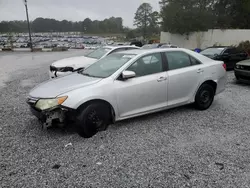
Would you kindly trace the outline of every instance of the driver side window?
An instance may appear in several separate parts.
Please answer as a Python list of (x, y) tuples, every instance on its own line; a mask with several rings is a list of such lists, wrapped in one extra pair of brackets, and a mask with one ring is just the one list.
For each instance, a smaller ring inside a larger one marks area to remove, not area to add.
[(147, 55), (145, 56), (140, 58), (127, 69), (127, 70), (132, 71), (136, 73), (136, 77), (144, 76), (161, 72), (163, 71), (162, 60), (161, 55), (160, 53), (156, 53), (154, 54)]

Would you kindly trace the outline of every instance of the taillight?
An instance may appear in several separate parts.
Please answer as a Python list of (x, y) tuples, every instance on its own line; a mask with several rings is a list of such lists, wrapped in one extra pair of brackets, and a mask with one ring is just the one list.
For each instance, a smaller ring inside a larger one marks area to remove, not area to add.
[(223, 63), (223, 67), (226, 71), (226, 65), (227, 64)]

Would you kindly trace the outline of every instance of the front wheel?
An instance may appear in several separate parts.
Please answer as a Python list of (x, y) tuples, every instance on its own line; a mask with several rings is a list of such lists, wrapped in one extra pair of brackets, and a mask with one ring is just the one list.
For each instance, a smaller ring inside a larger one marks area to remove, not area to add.
[(201, 110), (205, 110), (209, 108), (213, 102), (214, 98), (215, 92), (214, 88), (211, 85), (207, 84), (203, 84), (199, 89), (196, 94), (195, 99), (195, 105), (197, 109)]
[(106, 129), (109, 123), (110, 117), (110, 111), (107, 105), (102, 103), (96, 102), (98, 103), (94, 103), (90, 104), (82, 109), (80, 109), (76, 119), (77, 119), (77, 123), (76, 121), (77, 127), (77, 131), (79, 135), (85, 138), (89, 138), (96, 134), (98, 131)]

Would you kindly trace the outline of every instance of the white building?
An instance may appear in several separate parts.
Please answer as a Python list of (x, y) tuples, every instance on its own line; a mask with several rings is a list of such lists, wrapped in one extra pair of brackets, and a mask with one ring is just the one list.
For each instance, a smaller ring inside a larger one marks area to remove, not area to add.
[(205, 32), (195, 32), (191, 33), (188, 35), (184, 35), (174, 34), (167, 32), (161, 32), (161, 36), (160, 39), (161, 43), (169, 43), (174, 44), (180, 47), (191, 49), (199, 48), (203, 49), (210, 46), (217, 45), (229, 46), (230, 45), (236, 45), (243, 41), (247, 41), (248, 39), (250, 42), (250, 30), (232, 29), (228, 30), (212, 29)]

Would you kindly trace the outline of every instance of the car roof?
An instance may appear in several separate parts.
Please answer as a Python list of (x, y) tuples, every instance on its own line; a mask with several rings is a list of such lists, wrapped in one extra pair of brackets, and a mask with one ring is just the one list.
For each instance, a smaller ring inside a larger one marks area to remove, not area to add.
[(150, 49), (146, 49), (138, 48), (140, 49), (135, 49), (127, 51), (122, 51), (118, 53), (131, 54), (133, 54), (138, 55), (148, 53), (162, 52), (173, 51), (187, 51), (187, 49), (181, 48), (175, 49), (177, 48), (160, 48)]
[(124, 51), (118, 52), (116, 53), (127, 54), (133, 54), (137, 56), (138, 55), (146, 55), (152, 53), (168, 52), (177, 51), (181, 51), (186, 53), (198, 59), (199, 60), (204, 63), (213, 61), (213, 60), (201, 54), (188, 49), (182, 48), (164, 48), (148, 49), (143, 49), (139, 48), (141, 49), (136, 49)]
[(108, 46), (103, 46), (103, 48), (111, 48), (113, 51), (113, 49), (126, 48), (138, 48), (139, 50), (139, 47), (131, 45), (117, 45), (111, 46), (113, 45), (106, 45)]

